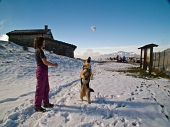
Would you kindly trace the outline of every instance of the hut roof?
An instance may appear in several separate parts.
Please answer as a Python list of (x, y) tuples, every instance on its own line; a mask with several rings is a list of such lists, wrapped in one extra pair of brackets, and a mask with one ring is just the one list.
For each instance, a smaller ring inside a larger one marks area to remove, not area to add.
[(78, 47), (72, 44), (69, 44), (61, 41), (55, 40), (48, 38), (46, 38), (44, 39), (50, 41), (60, 43), (64, 45), (69, 46), (73, 48), (74, 48), (74, 50)]
[(15, 30), (7, 33), (7, 35), (14, 35), (27, 34), (25, 35), (32, 34), (46, 34), (47, 32), (51, 32), (51, 31), (49, 28), (48, 30), (42, 29), (34, 29), (32, 30)]
[(154, 47), (158, 47), (158, 45), (154, 44), (149, 44), (142, 47), (137, 48), (139, 49), (147, 48)]
[(27, 30), (15, 30), (7, 33), (5, 34), (9, 36), (12, 35), (30, 35), (43, 34), (49, 34), (53, 39), (53, 36), (51, 30), (52, 29), (29, 29)]

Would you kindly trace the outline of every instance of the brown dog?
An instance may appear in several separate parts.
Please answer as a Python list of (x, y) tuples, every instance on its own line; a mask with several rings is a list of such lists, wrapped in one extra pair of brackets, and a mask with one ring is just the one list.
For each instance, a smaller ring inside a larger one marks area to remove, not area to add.
[(90, 64), (91, 58), (89, 57), (88, 59), (84, 61), (84, 63), (83, 70), (82, 70), (80, 75), (81, 79), (81, 87), (80, 94), (80, 98), (83, 102), (83, 98), (85, 95), (89, 104), (91, 103), (90, 96), (90, 92), (94, 92), (94, 90), (90, 88), (89, 87), (90, 78), (91, 80), (93, 75), (92, 74), (91, 65)]

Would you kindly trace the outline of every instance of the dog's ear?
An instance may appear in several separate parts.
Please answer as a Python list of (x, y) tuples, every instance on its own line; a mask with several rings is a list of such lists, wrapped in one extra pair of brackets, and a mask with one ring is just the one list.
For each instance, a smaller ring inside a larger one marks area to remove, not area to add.
[(91, 57), (88, 57), (87, 62), (90, 63), (91, 61)]

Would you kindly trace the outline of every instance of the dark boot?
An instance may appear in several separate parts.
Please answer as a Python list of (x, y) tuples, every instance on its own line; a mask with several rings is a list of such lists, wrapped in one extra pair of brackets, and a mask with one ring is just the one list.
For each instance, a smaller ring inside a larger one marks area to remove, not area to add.
[(34, 107), (35, 110), (39, 112), (45, 112), (47, 110), (45, 108), (39, 107)]
[(54, 106), (54, 104), (48, 103), (50, 104), (44, 104), (44, 106), (42, 107), (49, 108), (55, 107)]

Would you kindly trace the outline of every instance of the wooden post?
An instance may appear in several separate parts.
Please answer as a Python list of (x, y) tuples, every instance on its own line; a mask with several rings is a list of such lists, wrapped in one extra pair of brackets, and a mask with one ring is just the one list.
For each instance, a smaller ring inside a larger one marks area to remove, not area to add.
[(167, 64), (166, 69), (168, 68), (168, 58), (167, 60)]
[(147, 48), (144, 48), (144, 62), (143, 69), (146, 70), (147, 70), (147, 64), (146, 60), (147, 54)]
[(156, 57), (156, 53), (154, 53), (154, 58), (155, 56), (154, 61), (154, 67), (155, 69)]
[(158, 66), (159, 68), (160, 60), (160, 53), (159, 51), (158, 60)]
[(142, 68), (142, 49), (141, 49), (140, 62), (140, 68)]
[(150, 47), (150, 60), (149, 69), (149, 73), (150, 75), (152, 71), (153, 59), (153, 47)]
[(164, 54), (163, 63), (163, 68), (165, 71), (165, 65), (164, 67), (165, 59), (165, 52), (164, 50)]

